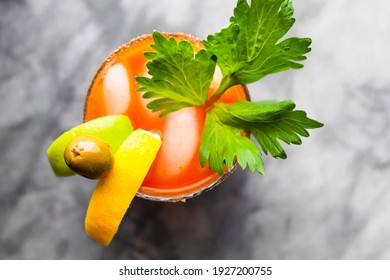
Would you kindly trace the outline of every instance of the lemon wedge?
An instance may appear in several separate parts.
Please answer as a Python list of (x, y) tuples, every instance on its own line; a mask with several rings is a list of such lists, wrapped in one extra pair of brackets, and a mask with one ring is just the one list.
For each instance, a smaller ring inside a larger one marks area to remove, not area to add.
[(88, 236), (100, 243), (107, 246), (112, 240), (131, 202), (136, 194), (153, 162), (160, 147), (162, 142), (159, 136), (138, 128), (124, 141), (115, 154), (115, 162), (113, 167), (107, 176), (99, 180), (92, 194), (86, 214), (85, 221), (85, 229)]

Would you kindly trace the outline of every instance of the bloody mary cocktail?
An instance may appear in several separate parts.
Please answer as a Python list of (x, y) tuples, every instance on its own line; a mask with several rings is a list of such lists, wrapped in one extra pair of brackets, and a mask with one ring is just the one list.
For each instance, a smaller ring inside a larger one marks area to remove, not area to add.
[[(155, 160), (138, 192), (138, 196), (149, 199), (163, 201), (175, 201), (192, 197), (219, 184), (228, 175), (233, 172), (234, 167), (221, 176), (206, 166), (202, 168), (199, 161), (199, 149), (205, 118), (206, 108), (190, 107), (169, 114), (163, 118), (159, 117), (160, 112), (153, 112), (145, 106), (152, 100), (142, 98), (142, 93), (136, 91), (138, 87), (135, 76), (148, 76), (146, 64), (147, 60), (144, 56), (144, 52), (153, 51), (150, 46), (153, 42), (152, 35), (144, 35), (134, 39), (118, 48), (103, 62), (91, 83), (85, 103), (84, 122), (106, 115), (128, 115), (135, 130), (139, 128), (160, 133), (163, 142)], [(250, 99), (245, 85), (231, 87), (220, 99), (220, 102), (229, 103), (239, 100)], [(168, 37), (174, 36), (177, 40), (189, 40), (196, 52), (203, 47), (201, 41), (190, 35), (179, 33), (164, 33)], [(209, 95), (215, 91), (221, 79), (221, 75), (217, 68), (209, 91)]]

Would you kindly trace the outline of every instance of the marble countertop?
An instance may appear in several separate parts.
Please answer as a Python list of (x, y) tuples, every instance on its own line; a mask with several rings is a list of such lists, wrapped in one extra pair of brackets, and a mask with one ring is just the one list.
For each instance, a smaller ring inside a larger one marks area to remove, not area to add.
[(313, 39), (312, 50), (302, 70), (285, 72), (270, 76), (248, 87), (254, 99), (292, 99), (312, 117), (326, 123), (324, 128), (311, 132), (311, 137), (305, 138), (301, 146), (286, 146), (288, 160), (265, 159), (266, 177), (239, 170), (218, 188), (184, 203), (157, 203), (136, 198), (124, 219), (117, 235), (109, 247), (104, 247), (85, 236), (83, 225), (85, 212), (94, 183), (79, 177), (62, 179), (54, 177), (44, 153), (51, 141), (64, 131), (81, 122), (85, 94), (93, 74), (100, 63), (113, 49), (132, 38), (154, 30), (186, 32), (204, 38), (228, 23), (235, 1), (217, 0), (199, 0), (91, 1), (18, 0), (0, 2), (0, 259), (390, 259), (390, 78), (388, 68), (390, 61), (390, 2), (383, 0), (371, 1), (355, 0), (294, 0), (296, 23), (289, 34)]

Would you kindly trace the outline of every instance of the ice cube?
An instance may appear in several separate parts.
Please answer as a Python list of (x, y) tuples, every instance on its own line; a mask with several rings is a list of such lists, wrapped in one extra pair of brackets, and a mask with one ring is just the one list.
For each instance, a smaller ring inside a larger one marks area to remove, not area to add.
[(186, 108), (179, 111), (168, 114), (162, 137), (163, 143), (160, 152), (160, 159), (157, 163), (156, 169), (160, 176), (167, 178), (172, 178), (181, 174), (191, 163), (198, 150), (200, 139), (199, 116), (196, 108)]
[(125, 68), (120, 62), (110, 67), (105, 77), (103, 84), (104, 85), (103, 92), (104, 98), (107, 108), (107, 113), (111, 115), (120, 114), (124, 114), (129, 106), (130, 101), (129, 82), (127, 72)]

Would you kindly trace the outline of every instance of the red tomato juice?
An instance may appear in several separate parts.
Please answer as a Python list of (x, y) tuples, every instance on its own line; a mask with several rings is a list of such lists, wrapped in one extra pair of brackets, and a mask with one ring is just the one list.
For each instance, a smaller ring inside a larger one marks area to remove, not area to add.
[[(201, 108), (187, 108), (169, 114), (163, 118), (159, 117), (159, 112), (154, 113), (145, 106), (152, 100), (142, 98), (142, 93), (136, 91), (138, 87), (134, 77), (148, 75), (146, 65), (147, 61), (144, 56), (144, 52), (153, 50), (150, 46), (153, 42), (151, 35), (143, 35), (125, 44), (113, 52), (102, 64), (91, 83), (85, 104), (84, 121), (107, 115), (128, 115), (134, 128), (141, 128), (146, 130), (159, 132), (163, 142), (159, 152), (138, 193), (142, 197), (160, 200), (182, 199), (197, 193), (206, 188), (215, 181), (221, 180), (221, 176), (207, 167), (201, 168), (199, 160), (199, 148), (206, 112)], [(231, 88), (220, 98), (220, 102), (228, 103), (249, 98), (246, 87), (239, 85)], [(190, 41), (196, 51), (203, 47), (201, 41), (190, 35), (179, 33), (166, 33), (167, 38), (173, 36), (179, 41), (185, 39)], [(214, 92), (221, 78), (221, 73), (217, 70), (210, 88), (209, 95)]]

